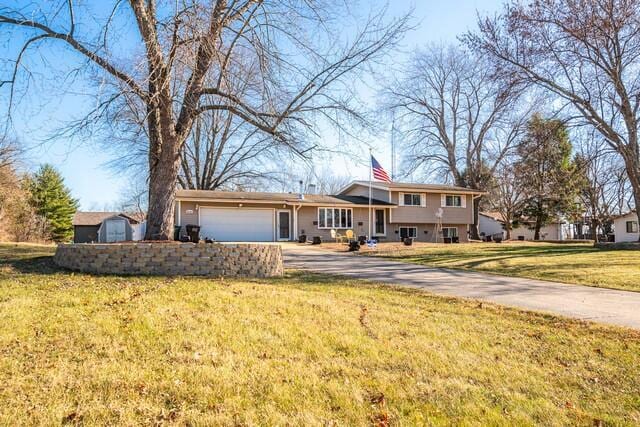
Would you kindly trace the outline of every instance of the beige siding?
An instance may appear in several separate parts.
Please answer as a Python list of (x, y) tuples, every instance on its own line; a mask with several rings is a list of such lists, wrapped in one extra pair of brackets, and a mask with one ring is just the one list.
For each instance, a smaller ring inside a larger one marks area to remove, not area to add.
[[(426, 207), (414, 206), (399, 206), (393, 210), (391, 223), (412, 223), (416, 224), (437, 223), (436, 213), (441, 206), (441, 194), (437, 193), (426, 193)], [(472, 195), (462, 195), (466, 200), (466, 207), (442, 207), (443, 211), (443, 223), (454, 224), (469, 224), (473, 222), (472, 213)], [(391, 192), (391, 203), (399, 204), (399, 192)], [(456, 193), (446, 193), (450, 195)]]
[[(317, 224), (318, 216), (318, 207), (314, 206), (302, 206), (298, 212), (298, 229), (300, 234), (306, 234), (309, 240), (315, 236), (320, 236), (325, 241), (329, 241), (331, 237), (330, 229), (320, 229)], [(368, 235), (368, 208), (361, 208), (357, 207), (353, 208), (352, 217), (352, 229), (356, 237), (362, 235)], [(344, 234), (346, 230), (341, 229), (337, 231), (341, 234)]]

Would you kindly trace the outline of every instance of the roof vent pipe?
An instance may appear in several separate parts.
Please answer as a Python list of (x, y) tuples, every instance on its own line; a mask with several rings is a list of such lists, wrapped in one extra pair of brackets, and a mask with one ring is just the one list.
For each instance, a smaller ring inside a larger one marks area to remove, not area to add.
[(303, 182), (301, 179), (299, 182), (299, 198), (300, 200), (304, 200)]
[(309, 184), (308, 189), (308, 193), (311, 194), (316, 194), (316, 185), (314, 184)]

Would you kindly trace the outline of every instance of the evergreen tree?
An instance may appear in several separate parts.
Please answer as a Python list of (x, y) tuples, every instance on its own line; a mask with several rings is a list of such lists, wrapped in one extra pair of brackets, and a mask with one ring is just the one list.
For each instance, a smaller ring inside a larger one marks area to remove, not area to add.
[(517, 179), (524, 195), (522, 215), (534, 220), (534, 240), (540, 240), (540, 229), (562, 215), (573, 216), (577, 207), (579, 186), (576, 181), (578, 176), (575, 163), (572, 159), (572, 148), (565, 125), (558, 119), (546, 119), (536, 113), (529, 121), (526, 134), (517, 148), (518, 160), (515, 166)]
[(27, 180), (26, 185), (30, 195), (30, 203), (33, 207), (37, 215), (41, 217), (44, 229), (43, 234), (55, 242), (61, 242), (70, 240), (73, 235), (73, 231), (72, 218), (78, 207), (78, 201), (72, 198), (69, 190), (64, 184), (63, 179), (59, 172), (51, 165), (43, 164), (40, 168), (34, 175)]

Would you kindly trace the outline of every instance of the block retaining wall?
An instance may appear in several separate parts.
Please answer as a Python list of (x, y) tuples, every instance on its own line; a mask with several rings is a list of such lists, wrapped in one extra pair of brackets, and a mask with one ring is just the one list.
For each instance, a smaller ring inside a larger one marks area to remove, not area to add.
[(640, 250), (640, 242), (597, 242), (594, 246), (601, 249), (611, 249), (632, 250)]
[(221, 277), (268, 277), (281, 276), (283, 272), (283, 263), (281, 247), (276, 244), (264, 244), (242, 243), (234, 244), (216, 243), (212, 244), (176, 243), (118, 243), (114, 244), (62, 244), (58, 246), (53, 260), (58, 266), (72, 270), (89, 273), (128, 275), (191, 275)]

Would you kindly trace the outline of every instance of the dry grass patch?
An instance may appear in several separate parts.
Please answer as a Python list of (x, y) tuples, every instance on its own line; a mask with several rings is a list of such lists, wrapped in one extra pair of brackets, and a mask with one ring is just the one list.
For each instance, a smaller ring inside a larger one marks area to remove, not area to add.
[(102, 424), (295, 425), (545, 424), (640, 424), (640, 335), (633, 331), (583, 323), (493, 306), (324, 276), (291, 272), (284, 279), (252, 281), (210, 280), (202, 278), (100, 277), (57, 271), (36, 247), (32, 264), (27, 250), (16, 254), (14, 247), (0, 247), (0, 424), (46, 425), (65, 423)]
[(368, 255), (381, 256), (396, 260), (430, 266), (472, 270), (514, 276), (627, 290), (640, 291), (640, 250), (615, 250), (594, 248), (592, 244), (564, 244), (508, 242), (499, 244), (493, 243), (482, 243), (447, 245), (426, 244), (416, 248), (407, 250), (383, 249)]

